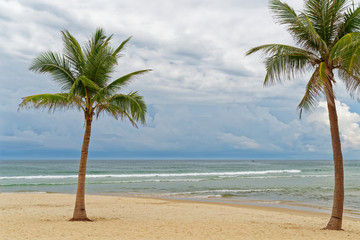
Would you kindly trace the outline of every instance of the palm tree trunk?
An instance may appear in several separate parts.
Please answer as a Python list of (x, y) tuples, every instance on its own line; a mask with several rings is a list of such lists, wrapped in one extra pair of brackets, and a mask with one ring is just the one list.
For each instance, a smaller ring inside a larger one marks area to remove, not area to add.
[(78, 175), (78, 182), (76, 198), (75, 206), (74, 210), (73, 217), (70, 221), (91, 221), (87, 217), (85, 206), (85, 188), (86, 166), (90, 139), (91, 133), (91, 127), (92, 119), (86, 117), (86, 127), (84, 135), (83, 143), (82, 147), (80, 163)]
[(341, 230), (342, 226), (343, 209), (344, 199), (344, 181), (343, 160), (338, 123), (338, 120), (335, 103), (334, 96), (331, 89), (331, 93), (326, 92), (327, 103), (330, 123), (330, 129), (332, 141), (333, 154), (334, 166), (334, 175), (335, 181), (334, 190), (333, 205), (331, 217), (327, 225), (324, 229), (335, 230)]

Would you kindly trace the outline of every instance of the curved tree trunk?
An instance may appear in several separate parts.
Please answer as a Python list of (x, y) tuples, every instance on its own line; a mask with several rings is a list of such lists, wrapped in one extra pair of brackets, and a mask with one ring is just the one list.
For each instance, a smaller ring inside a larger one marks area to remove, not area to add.
[(333, 205), (331, 217), (327, 225), (324, 229), (335, 230), (341, 230), (342, 226), (343, 209), (344, 199), (344, 182), (343, 159), (340, 138), (338, 123), (338, 119), (336, 109), (334, 97), (332, 90), (332, 87), (330, 87), (330, 93), (326, 92), (327, 103), (330, 123), (330, 127), (332, 142), (333, 153), (334, 167), (334, 176), (335, 180), (333, 201)]
[(86, 127), (84, 135), (83, 143), (82, 147), (80, 163), (78, 175), (78, 182), (76, 198), (75, 206), (74, 210), (73, 217), (70, 221), (91, 221), (87, 217), (85, 206), (85, 188), (86, 166), (88, 154), (88, 151), (91, 133), (91, 127), (92, 119), (90, 118), (85, 117), (86, 119)]

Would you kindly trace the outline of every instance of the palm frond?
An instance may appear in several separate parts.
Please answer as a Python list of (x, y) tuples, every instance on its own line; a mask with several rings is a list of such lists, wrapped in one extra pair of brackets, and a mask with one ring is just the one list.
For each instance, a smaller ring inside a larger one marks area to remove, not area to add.
[(104, 87), (106, 86), (111, 74), (114, 70), (114, 68), (117, 62), (117, 57), (114, 53), (114, 50), (109, 46), (109, 42), (113, 36), (106, 37), (102, 29), (98, 29), (91, 40), (90, 39), (85, 47), (85, 53), (86, 67), (84, 73), (85, 76), (93, 81), (100, 87)]
[(125, 40), (115, 49), (114, 53), (114, 57), (119, 55), (119, 54), (124, 47), (130, 40), (132, 38), (131, 36)]
[(143, 125), (145, 125), (146, 121), (145, 117), (147, 112), (147, 107), (144, 101), (143, 96), (139, 95), (137, 91), (130, 93), (126, 95), (121, 94), (115, 95), (111, 98), (111, 102), (115, 105), (117, 105), (125, 110), (131, 117), (134, 121)]
[(342, 69), (342, 70), (346, 70), (347, 73), (351, 75), (359, 75), (360, 71), (360, 33), (349, 33), (340, 39), (337, 43), (333, 48), (330, 55), (331, 59), (335, 60)]
[(95, 103), (96, 102), (100, 103), (101, 102), (108, 97), (113, 95), (114, 94), (119, 90), (127, 85), (137, 76), (145, 73), (149, 71), (153, 71), (150, 69), (145, 69), (147, 70), (142, 70), (131, 73), (121, 77), (115, 80), (107, 86), (98, 90), (92, 101)]
[(43, 74), (48, 72), (52, 76), (54, 81), (59, 84), (63, 91), (71, 89), (72, 85), (75, 81), (75, 77), (73, 75), (69, 62), (63, 57), (56, 53), (50, 52), (44, 52), (34, 59), (29, 69), (34, 72)]
[(313, 111), (316, 107), (318, 102), (318, 98), (321, 93), (323, 93), (323, 86), (319, 76), (319, 66), (314, 72), (306, 86), (306, 90), (305, 94), (303, 98), (298, 106), (299, 114), (299, 118), (301, 119), (303, 111), (308, 112), (309, 112)]
[(152, 71), (152, 69), (145, 69), (147, 70), (142, 70), (130, 73), (117, 79), (112, 82), (106, 87), (106, 91), (107, 91), (110, 93), (114, 93), (118, 90), (130, 83), (136, 76), (141, 75), (147, 72)]
[(336, 36), (338, 24), (342, 20), (343, 12), (346, 8), (346, 4), (347, 0), (325, 0), (327, 1), (321, 0), (307, 0), (305, 3), (305, 13), (310, 19), (313, 25), (317, 32), (321, 37), (328, 45), (332, 45), (333, 41)]
[(344, 35), (341, 39), (340, 38), (332, 48), (329, 55), (330, 57), (330, 59), (334, 60), (342, 57), (344, 49), (345, 49), (349, 46), (360, 37), (360, 35), (358, 38), (359, 33), (351, 33)]
[(304, 27), (305, 27), (302, 34), (294, 35), (295, 39), (298, 39), (298, 43), (302, 45), (308, 49), (312, 49), (317, 51), (320, 55), (324, 55), (328, 54), (329, 50), (329, 45), (331, 45), (331, 41), (327, 39), (327, 36), (324, 40), (324, 37), (320, 35), (313, 25), (309, 17), (305, 14), (301, 14), (301, 19), (302, 17)]
[(75, 96), (86, 97), (90, 97), (89, 94), (95, 95), (100, 89), (97, 85), (97, 84), (92, 81), (86, 77), (84, 76), (80, 76), (74, 83), (69, 93), (69, 97)]
[(85, 64), (85, 60), (83, 52), (81, 47), (77, 40), (66, 30), (65, 31), (61, 31), (63, 37), (62, 37), (64, 44), (64, 57), (70, 62), (73, 67), (73, 69), (77, 72), (77, 76), (83, 75), (84, 73)]
[(315, 64), (316, 61), (319, 61), (314, 54), (308, 51), (295, 47), (285, 45), (275, 44), (267, 44), (269, 45), (264, 45), (250, 49), (247, 53), (247, 55), (260, 51), (261, 51), (267, 56), (265, 59), (265, 64), (267, 72), (265, 79), (264, 84), (267, 85), (280, 81), (284, 78), (289, 80), (297, 76), (302, 74), (307, 68)]
[(261, 51), (262, 51), (265, 56), (270, 55), (283, 54), (287, 53), (290, 54), (294, 54), (307, 56), (310, 58), (315, 59), (317, 56), (310, 51), (305, 50), (297, 47), (287, 45), (279, 44), (265, 44), (251, 49), (245, 54), (248, 55)]
[(145, 103), (143, 97), (136, 92), (132, 92), (126, 95), (122, 94), (118, 94), (114, 95), (108, 99), (98, 106), (97, 115), (98, 116), (104, 111), (109, 114), (116, 118), (128, 118), (135, 127), (137, 122), (145, 126), (146, 122), (145, 115), (146, 117), (147, 108)]
[(286, 3), (284, 3), (278, 0), (270, 0), (269, 3), (269, 7), (274, 14), (280, 24), (288, 25), (290, 27), (299, 24), (298, 19), (298, 17), (294, 9), (291, 7)]
[(360, 73), (359, 75), (356, 71), (357, 74), (353, 74), (348, 72), (347, 69), (338, 68), (338, 74), (340, 78), (341, 79), (342, 79), (346, 87), (346, 88), (352, 97), (359, 96), (357, 97), (359, 100), (360, 92)]
[(49, 111), (53, 111), (56, 109), (66, 109), (71, 107), (75, 107), (77, 105), (73, 101), (69, 100), (68, 95), (67, 93), (60, 93), (56, 94), (44, 94), (34, 95), (21, 98), (24, 100), (19, 104), (19, 109), (24, 108), (34, 108), (38, 109), (39, 108), (48, 109)]
[(105, 35), (105, 31), (101, 28), (97, 28), (91, 39), (90, 39), (85, 47), (88, 56), (93, 54), (96, 55), (96, 54), (99, 50), (105, 46), (107, 46), (107, 44), (110, 40), (112, 38), (112, 34), (109, 38)]
[(137, 123), (133, 120), (130, 114), (122, 109), (117, 105), (106, 102), (108, 103), (103, 103), (97, 106), (97, 111), (96, 116), (98, 119), (100, 115), (104, 113), (108, 114), (109, 116), (114, 117), (117, 121), (120, 117), (121, 120), (128, 119), (133, 126), (137, 128), (139, 128), (138, 127)]
[[(303, 110), (310, 112), (316, 108), (318, 102), (318, 98), (322, 92), (327, 96), (332, 96), (331, 100), (336, 98), (333, 91), (332, 83), (333, 79), (332, 72), (328, 68), (325, 62), (321, 62), (314, 72), (307, 85), (305, 94), (302, 100), (298, 106), (298, 110), (300, 110), (299, 116), (301, 120)], [(336, 103), (331, 103), (334, 104)]]
[(339, 24), (338, 34), (337, 36), (337, 40), (341, 39), (344, 36), (349, 33), (355, 32), (359, 32), (360, 30), (360, 7), (359, 5), (356, 9), (353, 5), (353, 7), (349, 7), (345, 13)]
[(105, 31), (101, 28), (97, 28), (97, 29), (93, 36), (87, 43), (85, 47), (85, 51), (87, 56), (95, 56), (104, 49), (104, 48), (109, 47), (109, 43), (113, 36), (114, 35), (110, 35), (108, 38), (105, 34)]
[(111, 73), (115, 70), (115, 64), (117, 63), (117, 59), (114, 56), (113, 51), (110, 47), (103, 49), (103, 50), (101, 54), (100, 53), (95, 57), (93, 59), (94, 72), (92, 72), (90, 76), (92, 77), (93, 81), (97, 83), (100, 87), (105, 87), (107, 83), (110, 78)]
[(308, 41), (308, 35), (302, 19), (300, 18), (294, 9), (287, 4), (282, 2), (279, 0), (270, 0), (269, 8), (273, 13), (275, 18), (279, 24), (287, 26), (287, 29), (292, 36), (296, 39), (299, 44), (303, 44), (304, 40)]
[(106, 37), (105, 32), (103, 28), (100, 27), (96, 29), (94, 36), (92, 39), (92, 42), (93, 40), (95, 46), (97, 46), (102, 47), (100, 46), (104, 45), (104, 42), (108, 42), (112, 37), (113, 35), (108, 36), (110, 37)]
[(283, 25), (286, 25), (289, 32), (299, 45), (305, 48), (314, 52), (319, 52), (327, 50), (327, 45), (324, 41), (319, 35), (313, 27), (311, 22), (306, 14), (302, 13), (298, 15), (293, 8), (291, 8), (288, 4), (284, 3), (279, 0), (270, 0), (270, 8), (278, 22)]

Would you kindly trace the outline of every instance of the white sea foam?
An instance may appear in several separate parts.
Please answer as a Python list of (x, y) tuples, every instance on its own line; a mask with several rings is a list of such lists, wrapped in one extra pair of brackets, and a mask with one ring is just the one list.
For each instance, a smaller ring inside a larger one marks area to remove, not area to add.
[(0, 177), (0, 180), (4, 180), (19, 179), (58, 179), (73, 178), (77, 178), (77, 175), (39, 175), (35, 176), (16, 176)]
[[(254, 171), (230, 172), (210, 172), (198, 173), (200, 172), (192, 173), (161, 173), (139, 174), (103, 174), (95, 175), (91, 174), (87, 175), (87, 178), (135, 178), (158, 177), (186, 177), (209, 176), (232, 176), (255, 175), (277, 174), (288, 173), (301, 173), (301, 170), (291, 169), (293, 170), (276, 170)], [(35, 176), (8, 176), (0, 177), (0, 180), (23, 179), (58, 179), (77, 178), (77, 175), (39, 175)]]
[(311, 177), (316, 178), (329, 177), (333, 177), (333, 175), (302, 175), (298, 177), (307, 178)]
[[(222, 194), (241, 193), (262, 192), (269, 192), (274, 191), (279, 192), (277, 191), (282, 191), (282, 189), (273, 188), (275, 189), (226, 189), (208, 190), (198, 191), (184, 192), (180, 192), (164, 194), (164, 196), (169, 196), (184, 195), (188, 195), (207, 194)], [(215, 196), (213, 195), (208, 195), (211, 196)]]
[(125, 181), (119, 180), (121, 181), (111, 181), (97, 182), (101, 184), (103, 183), (106, 184), (111, 184), (128, 183), (134, 183), (157, 182), (197, 182), (204, 181), (204, 179), (148, 179), (144, 180), (133, 180)]
[(0, 194), (45, 194), (48, 192), (33, 191), (24, 191), (20, 192), (0, 192)]

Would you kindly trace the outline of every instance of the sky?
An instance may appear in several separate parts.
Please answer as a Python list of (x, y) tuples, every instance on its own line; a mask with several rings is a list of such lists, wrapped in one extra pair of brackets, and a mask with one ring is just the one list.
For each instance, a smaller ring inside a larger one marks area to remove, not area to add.
[[(22, 97), (42, 93), (56, 93), (61, 91), (48, 75), (38, 75), (28, 70), (32, 60), (43, 51), (62, 52), (61, 30), (69, 30), (81, 43), (85, 43), (98, 26), (104, 28), (108, 35), (113, 34), (112, 45), (116, 46), (128, 37), (132, 36), (119, 61), (114, 78), (139, 70), (151, 68), (152, 72), (138, 77), (121, 92), (137, 91), (144, 97), (148, 107), (147, 124), (136, 129), (127, 121), (116, 120), (106, 116), (94, 121), (89, 153), (89, 159), (293, 159), (332, 159), (332, 152), (326, 104), (321, 97), (318, 107), (312, 113), (304, 115), (300, 121), (297, 106), (302, 98), (310, 71), (297, 79), (268, 87), (263, 86), (265, 68), (260, 54), (245, 56), (249, 48), (270, 43), (295, 44), (283, 26), (276, 24), (268, 8), (268, 0), (181, 0), (135, 0), (131, 1), (95, 0), (60, 1), (44, 0), (0, 0), (0, 115), (0, 159), (79, 159), (84, 129), (83, 113), (74, 110), (50, 112), (40, 110), (24, 109), (17, 111)], [(340, 79), (335, 87), (344, 159), (360, 159), (360, 103), (349, 95)], [(288, 4), (298, 10), (302, 9), (302, 0), (285, 0)]]

